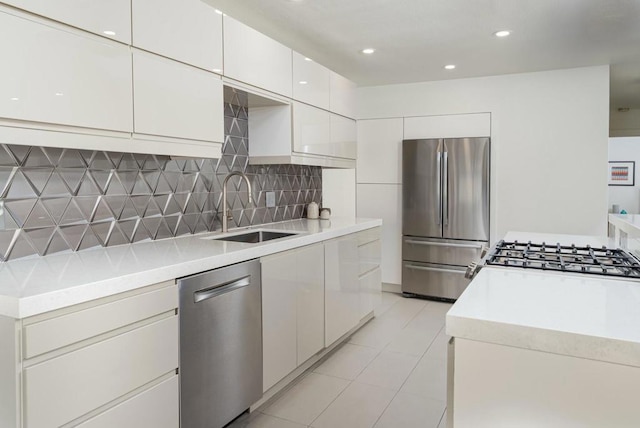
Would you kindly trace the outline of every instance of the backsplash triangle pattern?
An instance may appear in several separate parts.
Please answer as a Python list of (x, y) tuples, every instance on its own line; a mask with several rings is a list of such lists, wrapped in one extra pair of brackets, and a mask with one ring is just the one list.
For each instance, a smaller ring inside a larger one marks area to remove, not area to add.
[[(76, 251), (99, 246), (111, 246), (217, 230), (221, 228), (222, 181), (229, 172), (238, 170), (246, 173), (252, 183), (255, 206), (248, 206), (246, 189), (239, 179), (233, 178), (228, 185), (228, 206), (233, 216), (232, 226), (247, 226), (300, 218), (304, 216), (306, 204), (314, 201), (320, 204), (322, 199), (322, 168), (296, 165), (248, 165), (248, 111), (245, 97), (239, 91), (225, 107), (225, 140), (221, 159), (174, 159), (164, 156), (0, 144), (0, 261), (64, 251)], [(276, 207), (266, 208), (266, 194), (269, 190), (275, 192)]]

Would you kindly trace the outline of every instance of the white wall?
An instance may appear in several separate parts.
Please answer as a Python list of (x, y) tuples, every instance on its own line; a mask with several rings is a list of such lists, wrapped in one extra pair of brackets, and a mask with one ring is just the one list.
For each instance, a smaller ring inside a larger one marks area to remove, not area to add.
[(331, 209), (331, 215), (335, 217), (348, 217), (352, 218), (356, 216), (356, 176), (355, 169), (322, 169), (322, 184), (323, 190), (322, 207), (326, 207)]
[(491, 185), (491, 218), (492, 242), (501, 237), (509, 230), (596, 235), (606, 235), (607, 213), (607, 145), (609, 130), (609, 66), (592, 67), (489, 77), (358, 88), (358, 119), (402, 117), (486, 112), (491, 113), (492, 158)]
[(640, 136), (640, 109), (631, 109), (626, 112), (620, 112), (615, 109), (610, 111), (610, 137), (617, 137)]
[(621, 209), (625, 210), (629, 213), (637, 214), (640, 213), (640, 184), (638, 180), (639, 176), (637, 168), (640, 168), (640, 137), (622, 137), (618, 138), (609, 138), (609, 161), (636, 161), (635, 182), (635, 186), (608, 186), (609, 196), (608, 202), (610, 211), (612, 204), (619, 204)]

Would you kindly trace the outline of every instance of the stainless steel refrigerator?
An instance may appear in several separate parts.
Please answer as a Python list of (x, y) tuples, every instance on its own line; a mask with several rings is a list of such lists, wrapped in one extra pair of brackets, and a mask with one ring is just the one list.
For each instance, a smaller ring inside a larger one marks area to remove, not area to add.
[(457, 299), (470, 282), (464, 276), (467, 265), (471, 262), (479, 259), (483, 246), (488, 246), (489, 236), (489, 190), (490, 138), (459, 138), (455, 139), (424, 139), (403, 141), (403, 247), (402, 291), (406, 294), (441, 299)]

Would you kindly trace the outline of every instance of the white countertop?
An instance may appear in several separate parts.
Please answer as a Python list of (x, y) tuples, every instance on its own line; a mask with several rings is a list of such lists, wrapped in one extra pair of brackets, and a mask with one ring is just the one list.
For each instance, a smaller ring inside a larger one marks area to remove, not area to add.
[[(484, 267), (447, 314), (446, 331), (451, 336), (492, 343), (640, 367), (640, 281), (605, 279), (596, 275), (569, 274), (542, 272), (529, 269)], [(605, 238), (558, 235), (540, 235), (515, 233), (507, 234), (504, 240), (541, 240), (580, 245), (605, 245), (609, 240)]]
[[(383, 223), (378, 219), (333, 218), (329, 220), (296, 220), (257, 226), (250, 229), (283, 230), (300, 233), (294, 236), (256, 244), (220, 241), (201, 238), (222, 235), (217, 232), (104, 248), (99, 248), (77, 252), (53, 254), (43, 257), (33, 257), (0, 263), (0, 315), (16, 318), (23, 318), (173, 279), (314, 243), (379, 226)], [(242, 231), (238, 229), (227, 233), (232, 234)]]

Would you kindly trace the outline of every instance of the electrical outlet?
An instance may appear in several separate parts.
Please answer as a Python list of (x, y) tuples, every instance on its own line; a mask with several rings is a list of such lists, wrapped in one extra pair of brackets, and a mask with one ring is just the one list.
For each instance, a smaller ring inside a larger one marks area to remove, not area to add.
[(274, 207), (275, 207), (275, 192), (271, 191), (270, 192), (266, 192), (266, 204), (267, 208)]

